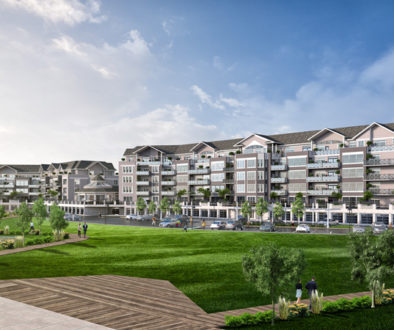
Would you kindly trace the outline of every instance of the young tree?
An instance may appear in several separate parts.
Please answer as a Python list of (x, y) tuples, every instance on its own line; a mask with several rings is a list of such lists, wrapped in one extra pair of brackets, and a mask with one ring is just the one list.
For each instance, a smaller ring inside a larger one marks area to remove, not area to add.
[(9, 195), (9, 199), (12, 200), (14, 199), (19, 195), (18, 192), (14, 191), (12, 191)]
[(25, 202), (23, 202), (20, 206), (17, 211), (18, 216), (16, 224), (19, 229), (21, 230), (23, 238), (23, 245), (24, 243), (25, 229), (29, 228), (30, 222), (31, 222), (33, 217), (33, 213)]
[(6, 212), (4, 207), (2, 204), (0, 207), (0, 219), (4, 218), (6, 216)]
[(144, 212), (146, 208), (146, 204), (145, 200), (141, 197), (138, 197), (136, 204), (136, 207), (139, 212), (139, 213)]
[(48, 190), (48, 192), (49, 196), (53, 198), (55, 201), (57, 194), (58, 196), (58, 192), (53, 190)]
[(270, 196), (271, 201), (275, 201), (278, 197), (278, 194), (276, 192), (272, 192), (271, 191)]
[(165, 217), (170, 207), (169, 200), (168, 201), (167, 197), (165, 197), (161, 199), (159, 208), (162, 212), (164, 216)]
[(249, 202), (247, 201), (246, 201), (242, 204), (241, 209), (241, 213), (247, 220), (249, 223), (249, 216), (251, 215), (252, 209)]
[(204, 200), (209, 201), (210, 195), (211, 197), (211, 192), (209, 188), (204, 188), (200, 187), (198, 190), (198, 192), (204, 195)]
[(300, 276), (306, 265), (303, 251), (298, 249), (288, 249), (272, 244), (257, 247), (251, 250), (248, 254), (244, 256), (242, 261), (243, 269), (246, 279), (255, 285), (258, 291), (265, 295), (271, 296), (273, 314), (272, 325), (274, 325), (275, 313), (275, 304), (280, 295), (288, 291)]
[(282, 219), (283, 216), (285, 212), (281, 203), (277, 202), (276, 202), (274, 207), (273, 208), (273, 213), (274, 219)]
[(223, 188), (225, 189), (220, 189), (217, 191), (220, 199), (223, 200), (225, 200), (227, 196), (227, 194), (228, 196), (231, 192), (229, 188)]
[(261, 217), (261, 221), (262, 223), (262, 218), (263, 214), (268, 212), (268, 202), (266, 201), (261, 197), (259, 197), (257, 202), (256, 205), (256, 214)]
[(60, 236), (60, 232), (67, 227), (69, 223), (68, 222), (64, 217), (65, 213), (58, 205), (54, 204), (50, 207), (50, 210), (49, 221), (52, 229), (56, 231), (58, 237)]
[(148, 210), (149, 214), (155, 214), (157, 207), (157, 206), (154, 201), (150, 201), (148, 206)]
[(368, 190), (364, 192), (362, 199), (366, 201), (367, 201), (371, 200), (374, 196), (372, 192)]
[(351, 275), (353, 280), (358, 280), (361, 282), (367, 282), (371, 291), (372, 304), (371, 308), (375, 308), (375, 294), (377, 281), (382, 283), (394, 275), (394, 232), (389, 230), (377, 237), (374, 236), (372, 230), (369, 229), (363, 233), (353, 233), (349, 234), (351, 258), (352, 262), (352, 268)]
[(182, 208), (179, 201), (177, 201), (179, 200), (175, 201), (172, 207), (173, 210), (176, 215), (180, 215), (182, 212)]
[(34, 215), (35, 216), (38, 223), (38, 225), (40, 233), (41, 235), (41, 226), (44, 221), (46, 218), (48, 216), (46, 207), (42, 198), (40, 198), (34, 202), (32, 210)]
[(296, 195), (295, 200), (292, 205), (292, 213), (296, 215), (298, 222), (299, 223), (304, 213), (305, 208), (303, 200), (303, 194), (300, 192), (299, 191)]
[(176, 193), (178, 199), (181, 199), (183, 195), (184, 196), (187, 192), (186, 189), (182, 189), (178, 191), (177, 194)]

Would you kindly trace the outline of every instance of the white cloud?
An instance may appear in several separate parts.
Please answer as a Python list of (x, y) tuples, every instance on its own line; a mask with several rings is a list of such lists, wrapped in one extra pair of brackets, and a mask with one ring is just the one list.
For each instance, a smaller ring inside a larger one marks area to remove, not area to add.
[(225, 108), (220, 102), (214, 101), (212, 100), (211, 96), (202, 90), (199, 86), (195, 85), (194, 84), (191, 88), (192, 92), (199, 98), (201, 103), (206, 104), (211, 107), (214, 108), (222, 110), (226, 109)]
[(53, 40), (53, 45), (56, 49), (61, 50), (72, 55), (81, 56), (86, 56), (86, 54), (79, 49), (81, 48), (71, 37), (67, 36), (61, 36), (63, 37), (55, 38)]
[(98, 16), (100, 12), (100, 2), (96, 0), (89, 0), (84, 2), (77, 0), (0, 0), (1, 3), (12, 8), (23, 10), (40, 17), (47, 21), (54, 23), (62, 22), (71, 25), (81, 23), (86, 21), (94, 23), (98, 23), (104, 20), (105, 16)]
[(220, 98), (220, 102), (224, 103), (229, 106), (233, 108), (237, 108), (244, 107), (244, 104), (243, 104), (238, 100), (234, 98), (226, 98), (221, 95)]
[(123, 45), (123, 47), (135, 55), (140, 56), (147, 56), (150, 54), (149, 47), (147, 43), (141, 36), (138, 30), (132, 30), (128, 33), (131, 39), (128, 39)]
[(225, 65), (221, 57), (219, 56), (214, 56), (212, 62), (213, 67), (218, 70), (221, 71), (225, 71), (229, 72), (233, 70), (234, 70), (235, 66), (236, 68), (236, 63), (233, 63), (233, 64), (229, 66)]

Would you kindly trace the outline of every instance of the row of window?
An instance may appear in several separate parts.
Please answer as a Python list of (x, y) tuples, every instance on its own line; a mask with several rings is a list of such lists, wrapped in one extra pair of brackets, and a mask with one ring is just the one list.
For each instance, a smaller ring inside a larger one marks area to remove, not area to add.
[(256, 193), (256, 187), (257, 189), (257, 193), (262, 193), (264, 192), (266, 187), (265, 186), (264, 184), (242, 184), (238, 184), (237, 183), (236, 188), (237, 193), (245, 193), (245, 187), (246, 189), (246, 193)]
[(247, 171), (245, 175), (245, 172), (237, 172), (236, 175), (237, 181), (245, 181), (245, 179), (251, 181), (255, 181), (256, 179), (256, 172), (257, 174), (257, 180), (264, 180), (264, 171), (256, 171), (258, 172), (252, 171)]
[[(236, 165), (237, 163), (237, 169), (252, 168), (256, 168), (256, 158), (248, 158), (244, 159), (237, 159)], [(264, 168), (264, 159), (257, 159), (257, 167), (260, 168)]]

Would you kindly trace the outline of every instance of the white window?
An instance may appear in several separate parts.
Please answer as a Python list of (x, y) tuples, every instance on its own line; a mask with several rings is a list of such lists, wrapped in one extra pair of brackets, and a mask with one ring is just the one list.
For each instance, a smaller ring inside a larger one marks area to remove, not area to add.
[(177, 173), (187, 173), (188, 171), (188, 164), (177, 164)]
[(364, 141), (358, 141), (358, 147), (363, 147), (364, 145)]
[(355, 141), (351, 141), (350, 143), (349, 141), (349, 147), (354, 148), (352, 147), (356, 147), (356, 142)]
[(305, 179), (306, 177), (306, 171), (304, 170), (290, 170), (289, 169), (288, 174), (289, 179)]
[(245, 184), (237, 184), (237, 192), (240, 193), (245, 193)]
[(264, 168), (264, 159), (259, 159), (258, 158), (257, 163), (258, 168)]
[(363, 167), (359, 167), (357, 168), (343, 168), (342, 171), (342, 177), (345, 178), (352, 178), (361, 177), (361, 179), (364, 175), (364, 169)]
[(247, 180), (254, 181), (256, 180), (256, 172), (252, 171), (248, 171), (247, 174)]
[(152, 173), (159, 173), (159, 171), (160, 167), (158, 166), (151, 166), (151, 169)]
[(256, 184), (248, 184), (247, 187), (247, 193), (256, 193)]
[(305, 166), (307, 162), (307, 160), (305, 156), (303, 157), (289, 157), (288, 160), (288, 167)]
[(245, 167), (245, 159), (237, 159), (237, 168), (240, 169), (244, 169)]
[(180, 183), (186, 183), (188, 180), (188, 176), (186, 175), (177, 175), (177, 182)]
[(257, 174), (257, 180), (264, 180), (264, 171), (258, 171)]
[(376, 146), (384, 146), (386, 145), (386, 141), (384, 140), (373, 140), (373, 144)]
[(245, 172), (237, 172), (237, 181), (245, 180)]
[(309, 146), (303, 146), (302, 149), (302, 151), (311, 151), (311, 147)]
[(294, 193), (301, 192), (305, 192), (306, 190), (306, 184), (304, 183), (292, 183), (288, 185), (289, 192), (296, 192)]
[(153, 186), (152, 188), (152, 192), (155, 193), (159, 193), (159, 186)]
[(264, 184), (257, 184), (257, 192), (259, 193), (263, 193), (264, 191)]
[(364, 157), (363, 153), (347, 153), (342, 155), (342, 163), (346, 164), (357, 163), (363, 163), (364, 159)]
[(224, 177), (224, 173), (219, 173), (215, 174), (211, 174), (211, 181), (215, 182), (219, 182), (223, 181)]
[(122, 166), (122, 172), (125, 173), (133, 173), (134, 166)]
[(214, 171), (219, 171), (223, 170), (224, 166), (224, 162), (222, 161), (218, 161), (220, 162), (211, 162), (211, 170)]
[(133, 176), (123, 176), (122, 180), (124, 184), (125, 183), (133, 183)]
[(342, 190), (346, 192), (362, 192), (364, 188), (364, 183), (362, 182), (343, 182), (342, 185)]
[(213, 185), (212, 187), (211, 185), (211, 190), (212, 192), (216, 192), (220, 190), (223, 190), (224, 188), (224, 186), (218, 185)]
[(154, 183), (158, 183), (159, 181), (159, 176), (155, 175), (156, 176), (152, 176), (152, 182)]
[(286, 153), (293, 152), (294, 152), (294, 147), (292, 146), (290, 147), (285, 147), (285, 151)]
[(247, 159), (247, 167), (250, 168), (255, 168), (256, 166), (256, 159)]

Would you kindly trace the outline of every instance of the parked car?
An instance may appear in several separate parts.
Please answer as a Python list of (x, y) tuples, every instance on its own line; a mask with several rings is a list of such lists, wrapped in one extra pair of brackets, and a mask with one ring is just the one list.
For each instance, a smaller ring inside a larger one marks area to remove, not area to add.
[(165, 218), (159, 223), (159, 227), (165, 228), (169, 228), (177, 226), (176, 225), (177, 220), (169, 218)]
[(360, 226), (353, 226), (352, 232), (353, 231), (355, 233), (363, 233), (365, 232), (365, 228)]
[(155, 219), (159, 219), (154, 215), (139, 215), (134, 219), (137, 221), (152, 221), (152, 218), (155, 217), (157, 218)]
[(310, 227), (308, 225), (304, 224), (299, 224), (296, 228), (296, 232), (299, 232), (310, 233)]
[(216, 229), (218, 230), (225, 229), (226, 223), (223, 221), (215, 221), (210, 225), (210, 229), (212, 230)]
[(274, 224), (270, 223), (263, 223), (259, 228), (260, 231), (271, 232), (272, 232), (276, 231), (275, 226)]
[(377, 224), (373, 226), (373, 232), (374, 234), (378, 234), (382, 233), (388, 229), (386, 225), (382, 224)]
[(72, 221), (73, 219), (72, 214), (68, 213), (67, 212), (64, 216), (64, 219), (68, 221)]
[(73, 220), (76, 221), (81, 221), (81, 219), (82, 219), (80, 215), (75, 214), (73, 217)]
[(133, 214), (128, 214), (127, 216), (126, 214), (126, 219), (131, 220), (136, 220), (137, 219), (137, 215)]

